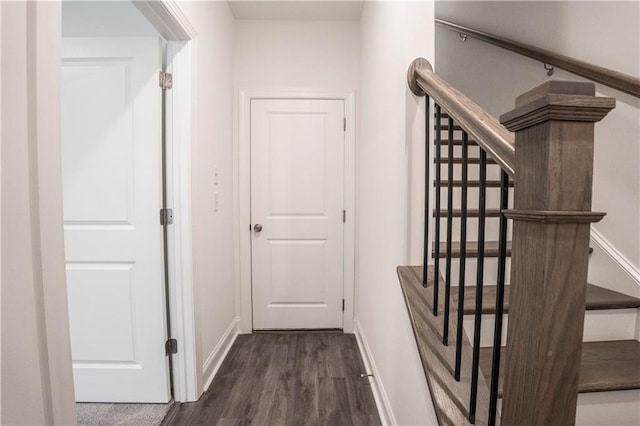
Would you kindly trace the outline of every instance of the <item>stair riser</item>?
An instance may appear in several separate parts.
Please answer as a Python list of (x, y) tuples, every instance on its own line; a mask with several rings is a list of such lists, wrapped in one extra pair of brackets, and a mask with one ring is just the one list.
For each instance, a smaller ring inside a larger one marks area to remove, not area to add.
[[(638, 309), (618, 309), (612, 310), (586, 311), (585, 318), (583, 340), (585, 342), (590, 342), (620, 340), (631, 340), (635, 339), (636, 327), (636, 321), (638, 314)], [(495, 323), (495, 318), (493, 314), (484, 314), (481, 323), (482, 328), (481, 333), (481, 347), (491, 347), (493, 344), (493, 339)], [(465, 315), (464, 328), (471, 341), (473, 341), (474, 320), (473, 315)], [(506, 344), (506, 335), (508, 323), (508, 314), (506, 314), (503, 323), (503, 335), (502, 339), (503, 345)]]
[(637, 309), (620, 309), (616, 310), (587, 311), (585, 318), (584, 336), (582, 341), (589, 342), (599, 341), (636, 339), (636, 322), (640, 311)]
[[(576, 425), (585, 426), (635, 426), (640, 424), (640, 390), (626, 390), (624, 391), (614, 391), (604, 392), (582, 393), (578, 395), (576, 418)], [(502, 410), (502, 399), (498, 400), (498, 409)]]
[(606, 426), (615, 425), (619, 426), (628, 425), (640, 425), (640, 389), (633, 390), (602, 392), (586, 393), (578, 395), (578, 403), (576, 415), (576, 424), (582, 426)]

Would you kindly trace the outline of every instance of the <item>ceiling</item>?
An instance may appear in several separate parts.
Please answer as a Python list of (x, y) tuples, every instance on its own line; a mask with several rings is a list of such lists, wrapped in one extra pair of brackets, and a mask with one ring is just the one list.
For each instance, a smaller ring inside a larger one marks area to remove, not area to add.
[(298, 0), (296, 1), (264, 0), (260, 1), (246, 0), (232, 0), (228, 2), (236, 19), (241, 20), (306, 20), (315, 21), (326, 20), (359, 21), (363, 5), (363, 1), (351, 1), (347, 0), (339, 1)]

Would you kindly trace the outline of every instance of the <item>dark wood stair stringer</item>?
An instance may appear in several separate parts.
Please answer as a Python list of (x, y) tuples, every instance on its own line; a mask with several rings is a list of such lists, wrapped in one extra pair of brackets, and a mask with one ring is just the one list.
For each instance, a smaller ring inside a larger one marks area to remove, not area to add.
[[(472, 349), (467, 336), (463, 334), (462, 348), (463, 349), (461, 379), (458, 383), (453, 377), (453, 364), (455, 357), (455, 320), (450, 321), (449, 334), (449, 346), (442, 345), (443, 315), (436, 317), (432, 316), (433, 290), (433, 268), (429, 267), (429, 286), (425, 289), (422, 285), (422, 266), (399, 266), (397, 271), (415, 338), (439, 423), (443, 425), (470, 425), (467, 418), (470, 390), (471, 363)], [(489, 387), (481, 373), (478, 382), (478, 400), (475, 425), (487, 425), (488, 415)], [(456, 311), (455, 306), (451, 306), (451, 318), (455, 319)], [(439, 306), (443, 306), (444, 297), (441, 291)], [(445, 286), (441, 278), (440, 285)]]

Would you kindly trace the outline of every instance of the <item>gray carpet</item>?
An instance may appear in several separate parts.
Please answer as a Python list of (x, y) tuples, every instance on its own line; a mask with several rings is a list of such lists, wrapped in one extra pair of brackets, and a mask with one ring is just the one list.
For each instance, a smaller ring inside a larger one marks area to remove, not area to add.
[(173, 402), (165, 404), (139, 404), (117, 403), (77, 403), (76, 406), (78, 425), (83, 426), (156, 426), (160, 425)]

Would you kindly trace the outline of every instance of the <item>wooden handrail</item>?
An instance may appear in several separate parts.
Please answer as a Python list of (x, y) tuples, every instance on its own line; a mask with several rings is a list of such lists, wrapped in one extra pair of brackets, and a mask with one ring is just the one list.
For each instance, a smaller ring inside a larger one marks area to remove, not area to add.
[(436, 25), (442, 26), (464, 35), (478, 39), (494, 45), (531, 58), (546, 64), (560, 68), (591, 80), (595, 82), (600, 83), (636, 97), (640, 97), (640, 78), (599, 66), (534, 46), (509, 39), (439, 19), (435, 19)]
[(515, 146), (514, 135), (499, 123), (497, 119), (486, 112), (479, 106), (434, 73), (429, 62), (423, 58), (417, 58), (411, 64), (408, 71), (408, 84), (413, 93), (418, 96), (428, 95), (448, 113), (487, 153), (493, 159), (513, 178), (515, 178)]
[[(500, 116), (500, 122), (435, 74), (427, 59), (417, 58), (410, 64), (407, 77), (410, 90), (417, 96), (427, 96), (436, 102), (436, 133), (441, 131), (442, 110), (448, 115), (448, 172), (446, 257), (440, 257), (441, 175), (442, 157), (440, 135), (436, 140), (435, 195), (436, 230), (433, 243), (435, 263), (432, 269), (423, 266), (415, 299), (420, 299), (434, 315), (421, 315), (433, 322), (419, 324), (411, 314), (415, 333), (423, 361), (437, 352), (440, 344), (447, 348), (450, 324), (453, 190), (453, 131), (457, 123), (481, 147), (479, 176), (486, 189), (486, 152), (513, 178), (516, 172), (513, 207), (508, 209), (509, 179), (501, 174), (499, 263), (496, 296), (496, 325), (503, 316), (507, 236), (507, 219), (514, 221), (512, 230), (508, 328), (504, 362), (500, 358), (503, 346), (501, 326), (496, 326), (492, 352), (491, 387), (488, 391), (478, 380), (483, 277), (486, 236), (484, 231), (486, 200), (484, 188), (478, 195), (477, 271), (474, 337), (470, 380), (462, 380), (464, 334), (456, 336), (455, 370), (447, 363), (452, 379), (441, 378), (438, 364), (427, 360), (425, 369), (437, 383), (427, 377), (434, 401), (442, 401), (438, 415), (444, 423), (458, 415), (458, 407), (469, 421), (489, 424), (541, 426), (551, 424), (567, 426), (575, 424), (584, 317), (591, 223), (600, 221), (605, 214), (591, 211), (594, 141), (594, 125), (615, 108), (615, 98), (595, 97), (595, 82), (548, 81), (517, 97), (514, 109)], [(458, 331), (463, 329), (465, 259), (472, 254), (466, 251), (467, 196), (464, 190), (461, 194), (460, 250), (461, 266), (458, 300)], [(462, 181), (468, 186), (467, 174), (468, 152), (462, 149)], [(504, 378), (501, 414), (496, 409), (501, 370)], [(430, 216), (428, 187), (425, 193), (425, 230)], [(429, 335), (424, 329), (442, 326), (442, 334)], [(431, 243), (426, 231), (423, 249), (427, 254)], [(439, 273), (439, 260), (446, 260), (446, 274)], [(471, 395), (468, 406), (459, 403), (461, 396)], [(427, 133), (431, 132), (429, 107), (426, 112)], [(445, 286), (444, 298), (437, 293), (440, 284)], [(489, 392), (488, 404), (478, 396)], [(425, 171), (425, 184), (430, 182), (428, 167)], [(441, 303), (445, 310), (441, 316), (436, 313)], [(408, 309), (415, 303), (407, 298)], [(426, 160), (430, 159), (427, 140)], [(441, 394), (443, 385), (448, 395)]]

